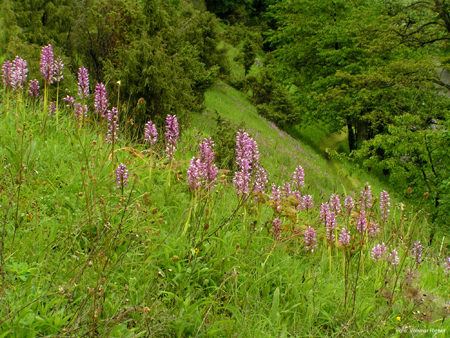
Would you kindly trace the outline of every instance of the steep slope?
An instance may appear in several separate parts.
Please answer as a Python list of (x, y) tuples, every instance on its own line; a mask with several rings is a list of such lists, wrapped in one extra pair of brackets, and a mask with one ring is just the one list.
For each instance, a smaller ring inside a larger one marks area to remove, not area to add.
[[(215, 127), (216, 112), (233, 123), (242, 123), (246, 126), (247, 130), (258, 142), (262, 158), (262, 162), (271, 175), (272, 179), (278, 184), (288, 180), (289, 176), (298, 165), (303, 166), (307, 180), (308, 189), (315, 195), (329, 195), (335, 192), (352, 194), (368, 181), (373, 186), (374, 192), (378, 193), (388, 189), (377, 178), (361, 171), (356, 172), (350, 175), (351, 171), (350, 165), (336, 161), (330, 161), (326, 159), (321, 151), (292, 137), (287, 133), (281, 130), (273, 123), (258, 115), (255, 108), (247, 98), (245, 94), (222, 82), (217, 82), (206, 94), (206, 112), (200, 117), (194, 117), (193, 127), (208, 135), (212, 133)], [(317, 130), (318, 139), (321, 135), (322, 131)], [(309, 133), (314, 134), (314, 129)], [(319, 139), (318, 143), (323, 142)]]

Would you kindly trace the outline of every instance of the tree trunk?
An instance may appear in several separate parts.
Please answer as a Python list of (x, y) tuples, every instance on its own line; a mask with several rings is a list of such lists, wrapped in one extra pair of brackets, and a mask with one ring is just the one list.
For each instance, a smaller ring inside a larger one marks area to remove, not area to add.
[(432, 220), (433, 226), (431, 231), (430, 234), (429, 246), (431, 246), (436, 232), (435, 226), (435, 222), (437, 214), (437, 210), (439, 206), (439, 195), (437, 192), (435, 199), (435, 209), (432, 216)]

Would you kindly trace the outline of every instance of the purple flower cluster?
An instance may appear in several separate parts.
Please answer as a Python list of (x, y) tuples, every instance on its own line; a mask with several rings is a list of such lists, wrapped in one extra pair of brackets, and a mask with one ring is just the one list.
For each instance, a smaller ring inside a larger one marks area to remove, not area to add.
[(200, 160), (199, 158), (193, 157), (190, 162), (189, 167), (187, 173), (187, 181), (190, 185), (191, 190), (196, 190), (201, 187), (202, 183), (201, 179), (203, 175), (202, 171), (202, 167), (203, 165)]
[(282, 226), (282, 222), (278, 217), (274, 219), (272, 223), (272, 232), (274, 236), (276, 241), (278, 242), (281, 240)]
[(363, 233), (365, 232), (367, 223), (366, 218), (365, 212), (363, 211), (362, 211), (360, 216), (357, 220), (357, 224), (356, 227), (358, 232)]
[(62, 60), (59, 56), (58, 58), (54, 63), (54, 75), (53, 80), (59, 82), (63, 79), (63, 73), (64, 65)]
[(324, 224), (327, 230), (327, 239), (330, 243), (334, 241), (335, 239), (334, 232), (336, 225), (336, 216), (335, 212), (331, 211), (329, 203), (325, 202), (326, 203), (322, 203), (320, 210), (320, 217), (319, 215), (320, 220), (324, 222)]
[(218, 168), (214, 163), (214, 153), (213, 149), (215, 145), (214, 141), (209, 137), (203, 140), (199, 145), (199, 152), (198, 154), (202, 163), (204, 163), (204, 173), (205, 171), (204, 177), (206, 182), (208, 186), (211, 186), (215, 181), (217, 177), (218, 172)]
[(254, 175), (253, 188), (253, 192), (262, 192), (265, 190), (268, 183), (268, 178), (267, 171), (263, 168), (259, 166), (255, 168), (256, 171)]
[(4, 84), (8, 87), (11, 87), (12, 85), (13, 63), (12, 65), (11, 61), (8, 60), (4, 62), (2, 66), (2, 80)]
[(327, 240), (329, 243), (330, 244), (331, 244), (335, 241), (334, 230), (335, 229), (327, 228), (326, 230), (326, 234)]
[(300, 187), (300, 186), (304, 187), (305, 185), (305, 181), (304, 183), (305, 177), (304, 170), (302, 166), (298, 166), (292, 175), (292, 183), (298, 190)]
[(179, 128), (177, 119), (176, 115), (167, 115), (166, 120), (166, 132), (165, 136), (166, 138), (167, 144), (165, 152), (167, 153), (166, 157), (171, 158), (173, 158), (176, 150), (175, 143), (176, 145), (179, 135)]
[(68, 108), (73, 107), (75, 102), (75, 98), (71, 97), (72, 96), (67, 95), (63, 100), (68, 103), (66, 106)]
[(157, 132), (156, 125), (151, 121), (149, 121), (145, 126), (144, 130), (145, 134), (145, 142), (149, 142), (151, 146), (154, 146), (156, 144), (157, 140), (158, 133)]
[(54, 56), (53, 48), (50, 44), (42, 48), (40, 64), (40, 71), (45, 80), (45, 83), (49, 85), (55, 81), (60, 82), (63, 78), (63, 73), (64, 65), (62, 60), (59, 56), (55, 61)]
[(236, 162), (239, 168), (244, 168), (250, 170), (254, 167), (259, 166), (259, 149), (256, 141), (251, 138), (245, 131), (241, 130), (236, 134)]
[(284, 183), (281, 189), (282, 191), (283, 196), (288, 197), (293, 195), (293, 190), (292, 192), (291, 184), (287, 182), (285, 183)]
[(320, 216), (319, 217), (320, 221), (321, 221), (325, 222), (326, 218), (326, 217), (330, 212), (330, 208), (328, 203), (326, 202), (321, 204), (320, 212)]
[(118, 113), (118, 109), (114, 106), (112, 109), (108, 111), (106, 115), (108, 123), (108, 129), (106, 139), (107, 143), (112, 143), (117, 141), (117, 133), (119, 130)]
[(94, 101), (94, 106), (95, 112), (103, 117), (104, 117), (107, 112), (108, 104), (108, 97), (105, 85), (102, 83), (97, 83), (95, 88)]
[(313, 205), (312, 200), (313, 200), (313, 196), (311, 195), (304, 195), (302, 199), (302, 209), (307, 211), (311, 209), (312, 209)]
[(87, 70), (83, 65), (78, 71), (78, 93), (79, 97), (83, 100), (88, 98), (89, 94), (89, 75)]
[(87, 118), (87, 116), (88, 108), (86, 104), (76, 103), (74, 103), (74, 115), (77, 120), (82, 120)]
[(56, 106), (54, 102), (51, 102), (50, 106), (48, 110), (48, 117), (53, 117), (56, 113)]
[(128, 181), (129, 173), (125, 164), (120, 164), (117, 168), (115, 172), (116, 174), (116, 189), (123, 189), (123, 188), (127, 187)]
[(305, 232), (304, 237), (305, 250), (310, 250), (312, 254), (317, 247), (318, 246), (314, 243), (317, 243), (317, 234), (315, 230), (315, 229), (310, 226), (309, 225)]
[(29, 88), (28, 95), (33, 97), (34, 98), (35, 98), (39, 97), (40, 86), (39, 85), (39, 81), (35, 79), (36, 80), (31, 80), (29, 83)]
[(369, 224), (367, 228), (368, 230), (368, 234), (373, 237), (377, 235), (380, 231), (379, 225), (380, 224), (376, 223), (369, 222)]
[(414, 241), (414, 245), (412, 249), (412, 253), (415, 258), (415, 261), (418, 266), (422, 261), (423, 250), (423, 246), (421, 245), (420, 241), (416, 241), (415, 243)]
[(67, 95), (63, 100), (67, 103), (65, 108), (73, 108), (74, 112), (74, 116), (78, 121), (83, 120), (87, 118), (88, 106), (85, 104), (77, 103), (74, 97)]
[(354, 202), (351, 196), (346, 196), (345, 200), (344, 201), (344, 206), (347, 211), (348, 216), (350, 216), (352, 209), (353, 211), (354, 206)]
[(382, 215), (382, 219), (383, 221), (387, 221), (388, 217), (390, 214), (390, 198), (389, 194), (385, 191), (382, 191), (380, 194), (380, 210)]
[(447, 274), (450, 272), (450, 257), (449, 257), (445, 259), (444, 262), (444, 266), (445, 268), (444, 273)]
[(398, 264), (399, 266), (400, 261), (397, 250), (393, 249), (389, 254), (387, 258), (387, 261), (391, 263), (391, 265), (397, 266)]
[(298, 203), (296, 207), (298, 210), (302, 211), (303, 209), (303, 205), (302, 200), (303, 202), (303, 197), (301, 193), (298, 191), (296, 190), (292, 192), (292, 196), (293, 196), (297, 199)]
[(361, 210), (366, 209), (370, 209), (372, 206), (372, 199), (371, 186), (366, 181), (365, 187), (361, 188), (360, 196), (361, 194), (360, 202), (360, 206)]
[(50, 84), (53, 82), (55, 73), (55, 64), (54, 57), (53, 48), (49, 43), (49, 45), (42, 48), (40, 66), (40, 71), (45, 80), (46, 84)]
[(236, 189), (238, 195), (248, 194), (250, 193), (250, 189), (251, 177), (248, 173), (242, 170), (241, 171), (235, 172), (235, 176), (233, 178), (233, 184)]
[(217, 177), (218, 172), (218, 168), (214, 163), (214, 154), (213, 150), (214, 146), (214, 143), (210, 137), (203, 139), (199, 146), (198, 158), (194, 157), (191, 159), (189, 168), (187, 174), (188, 177), (187, 180), (192, 190), (195, 190), (201, 187), (208, 189), (212, 187)]
[(333, 211), (336, 215), (341, 213), (341, 203), (340, 196), (337, 194), (332, 194), (329, 201), (330, 205), (331, 211)]
[(336, 227), (336, 215), (335, 213), (330, 211), (325, 217), (325, 226), (327, 230), (327, 241), (331, 243), (335, 241), (334, 231)]
[(298, 188), (302, 185), (304, 186), (304, 178), (303, 169), (300, 165), (292, 175), (292, 183), (285, 182), (282, 186), (278, 187), (273, 184), (272, 187), (271, 201), (273, 201), (273, 205), (276, 206), (276, 210), (279, 212), (282, 208), (282, 196), (287, 198), (293, 196), (297, 199), (298, 203), (296, 207), (299, 211), (304, 209), (303, 203), (303, 198), (301, 192), (293, 189)]
[(344, 227), (341, 231), (339, 238), (339, 242), (345, 247), (348, 247), (350, 244), (351, 239), (351, 235), (350, 231), (348, 231), (347, 227)]
[(251, 192), (261, 191), (265, 190), (268, 181), (267, 176), (267, 172), (259, 166), (259, 151), (257, 143), (245, 131), (241, 130), (236, 134), (236, 161), (238, 168), (233, 179), (233, 184), (236, 190), (239, 195), (248, 194)]
[(384, 254), (385, 254), (387, 249), (384, 243), (380, 244), (382, 245), (379, 244), (375, 246), (372, 250), (371, 254), (371, 258), (376, 262), (383, 258)]
[(281, 211), (282, 207), (282, 189), (274, 184), (272, 184), (272, 191), (270, 199), (272, 201), (276, 208), (276, 211)]
[(27, 61), (24, 60), (18, 56), (17, 55), (15, 59), (13, 62), (12, 69), (11, 82), (11, 86), (12, 86), (14, 90), (21, 89), (23, 89), (23, 84), (27, 83), (26, 82), (28, 70), (27, 67), (28, 66)]

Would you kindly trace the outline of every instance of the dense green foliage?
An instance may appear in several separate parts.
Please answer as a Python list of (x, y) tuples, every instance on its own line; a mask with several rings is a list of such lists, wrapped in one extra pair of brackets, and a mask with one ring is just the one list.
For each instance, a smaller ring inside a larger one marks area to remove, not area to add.
[[(450, 210), (439, 201), (447, 198), (442, 184), (447, 177), (450, 159), (444, 149), (449, 146), (445, 134), (448, 129), (448, 109), (450, 102), (448, 91), (448, 80), (441, 71), (448, 59), (446, 54), (448, 34), (448, 9), (442, 1), (423, 2), (419, 1), (305, 1), (281, 1), (268, 9), (270, 16), (276, 20), (277, 29), (272, 31), (269, 38), (275, 58), (272, 66), (278, 78), (294, 90), (297, 103), (305, 114), (305, 121), (316, 121), (328, 125), (330, 132), (346, 129), (350, 151), (361, 149), (351, 154), (365, 160), (365, 166), (379, 168), (390, 175), (391, 181), (405, 192), (411, 187), (414, 192), (415, 200), (425, 206), (432, 215), (437, 227), (447, 230)], [(431, 197), (427, 200), (422, 198), (425, 193)]]
[(293, 124), (297, 124), (301, 122), (301, 115), (290, 95), (274, 78), (270, 70), (264, 70), (257, 74), (247, 77), (246, 85), (251, 91), (251, 96), (257, 108), (259, 114), (283, 128)]

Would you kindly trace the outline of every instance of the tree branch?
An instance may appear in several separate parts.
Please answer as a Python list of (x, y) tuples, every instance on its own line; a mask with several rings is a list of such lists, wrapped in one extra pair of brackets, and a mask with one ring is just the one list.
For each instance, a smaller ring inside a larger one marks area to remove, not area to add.
[(438, 85), (443, 87), (450, 91), (450, 85), (443, 82), (443, 81), (436, 79), (431, 79), (431, 81)]

